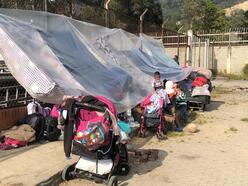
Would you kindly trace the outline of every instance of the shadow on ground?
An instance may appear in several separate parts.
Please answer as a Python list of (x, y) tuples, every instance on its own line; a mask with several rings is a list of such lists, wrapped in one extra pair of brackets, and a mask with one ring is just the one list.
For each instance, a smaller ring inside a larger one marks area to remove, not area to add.
[(43, 145), (47, 143), (46, 141), (42, 141), (44, 142), (34, 143), (27, 146), (15, 149), (9, 150), (1, 150), (0, 153), (0, 162), (4, 161), (8, 159), (16, 156), (26, 152), (35, 148), (40, 147), (38, 146)]
[(130, 159), (131, 169), (129, 174), (127, 176), (119, 177), (119, 185), (122, 186), (126, 186), (128, 185), (127, 181), (131, 179), (133, 176), (138, 175), (143, 175), (148, 173), (161, 166), (162, 166), (162, 163), (167, 156), (169, 154), (165, 151), (161, 150), (159, 150), (159, 156), (157, 160), (153, 161), (149, 161), (145, 163), (141, 163), (137, 165), (137, 164), (134, 163), (134, 160), (131, 156)]
[(211, 103), (210, 104), (206, 106), (206, 110), (204, 111), (208, 112), (216, 110), (218, 110), (221, 105), (225, 104), (225, 102), (223, 101), (211, 101)]

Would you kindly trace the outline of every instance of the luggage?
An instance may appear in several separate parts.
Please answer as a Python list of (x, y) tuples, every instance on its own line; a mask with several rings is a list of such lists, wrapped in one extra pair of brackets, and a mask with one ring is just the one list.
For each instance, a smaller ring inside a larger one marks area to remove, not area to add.
[(35, 131), (36, 140), (39, 141), (42, 139), (43, 139), (44, 135), (45, 117), (41, 114), (35, 113), (30, 115), (29, 115), (24, 119), (25, 123), (26, 124), (30, 125)]
[(45, 119), (44, 136), (45, 139), (49, 141), (57, 141), (59, 138), (61, 134), (61, 130), (57, 128), (58, 123), (57, 119), (50, 116), (47, 116)]

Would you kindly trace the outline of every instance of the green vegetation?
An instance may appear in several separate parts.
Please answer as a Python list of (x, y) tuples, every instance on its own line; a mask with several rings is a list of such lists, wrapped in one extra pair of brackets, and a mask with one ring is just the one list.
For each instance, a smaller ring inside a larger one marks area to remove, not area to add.
[(241, 121), (246, 122), (248, 122), (248, 118), (242, 118)]
[(243, 69), (243, 73), (245, 78), (248, 78), (248, 65), (247, 63)]
[(234, 127), (230, 127), (229, 130), (230, 131), (235, 132), (235, 133), (239, 130)]
[(243, 74), (235, 75), (237, 74), (232, 74), (218, 73), (218, 76), (225, 77), (230, 80), (246, 80), (248, 77), (248, 75)]

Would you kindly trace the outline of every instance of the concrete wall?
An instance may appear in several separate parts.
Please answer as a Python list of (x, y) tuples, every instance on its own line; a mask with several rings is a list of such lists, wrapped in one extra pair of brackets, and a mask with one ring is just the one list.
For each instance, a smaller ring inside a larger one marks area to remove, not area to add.
[[(209, 46), (208, 51), (208, 68), (211, 69), (217, 70), (219, 72), (239, 75), (241, 74), (245, 65), (248, 64), (248, 45), (242, 45), (230, 46), (226, 45), (228, 46)], [(200, 67), (204, 67), (204, 63), (205, 45), (201, 43), (200, 51), (198, 45), (192, 46), (192, 66), (197, 67), (198, 67), (200, 63)], [(181, 47), (179, 51), (180, 51), (179, 60), (180, 60), (180, 64), (184, 64), (186, 60), (186, 51), (185, 47)], [(168, 55), (173, 58), (177, 53), (177, 47), (168, 47), (164, 49)]]
[[(186, 56), (186, 47), (180, 47), (179, 50), (179, 59), (180, 65), (184, 65), (186, 61), (185, 62)], [(164, 49), (166, 50), (165, 51), (168, 56), (172, 58), (174, 58), (175, 55), (177, 55), (177, 49), (178, 51), (177, 47), (168, 47)]]

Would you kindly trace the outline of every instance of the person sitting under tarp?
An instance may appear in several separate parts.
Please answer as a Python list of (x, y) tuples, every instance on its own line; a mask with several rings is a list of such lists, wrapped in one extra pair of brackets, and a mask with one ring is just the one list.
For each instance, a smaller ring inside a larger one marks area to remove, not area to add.
[(156, 80), (158, 81), (155, 81), (153, 87), (154, 85), (154, 90), (155, 90), (153, 94), (151, 95), (150, 100), (152, 104), (147, 107), (147, 111), (148, 113), (152, 113), (157, 112), (160, 106), (159, 100), (161, 97), (164, 101), (164, 104), (163, 105), (165, 109), (166, 107), (170, 102), (168, 96), (166, 92), (163, 88), (163, 84), (160, 80)]
[(186, 96), (182, 90), (182, 87), (180, 85), (176, 85), (175, 88), (176, 93), (175, 100), (176, 101), (175, 104), (176, 114), (175, 121), (178, 127), (179, 126), (181, 129), (187, 121), (188, 117), (187, 108)]
[(166, 83), (165, 90), (169, 98), (170, 102), (170, 103), (166, 109), (165, 111), (166, 115), (165, 116), (165, 120), (170, 123), (172, 124), (172, 128), (168, 128), (169, 130), (173, 130), (173, 124), (175, 124), (175, 128), (174, 130), (178, 132), (182, 132), (182, 128), (181, 121), (186, 119), (185, 111), (187, 114), (187, 104), (185, 101), (185, 96), (183, 92), (179, 86), (171, 81), (167, 81)]
[(152, 81), (152, 87), (155, 88), (155, 83), (161, 81), (161, 76), (159, 71), (157, 71), (154, 73), (154, 77)]

